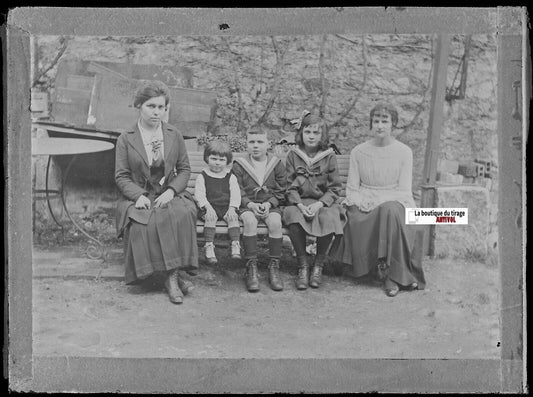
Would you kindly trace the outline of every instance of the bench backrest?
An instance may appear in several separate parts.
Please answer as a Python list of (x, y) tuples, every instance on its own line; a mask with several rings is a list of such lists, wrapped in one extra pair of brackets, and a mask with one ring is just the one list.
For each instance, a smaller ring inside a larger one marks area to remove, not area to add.
[[(203, 152), (188, 152), (189, 159), (191, 168), (191, 174), (190, 178), (188, 182), (187, 190), (193, 194), (194, 192), (195, 181), (198, 175), (207, 166), (203, 158)], [(348, 173), (349, 165), (349, 155), (337, 155), (337, 160), (339, 169), (339, 173), (341, 181), (343, 185), (343, 197), (344, 195)], [(235, 158), (239, 157), (243, 157), (247, 155), (247, 153), (234, 153), (233, 156)], [(286, 154), (278, 155), (278, 156), (284, 163), (286, 159)]]

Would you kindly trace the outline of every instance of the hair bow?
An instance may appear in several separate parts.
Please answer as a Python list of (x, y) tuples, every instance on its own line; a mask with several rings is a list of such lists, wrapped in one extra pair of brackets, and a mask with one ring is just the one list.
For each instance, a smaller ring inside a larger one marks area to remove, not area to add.
[(302, 122), (305, 117), (311, 113), (310, 111), (304, 110), (301, 115), (300, 118), (292, 120), (290, 122), (298, 131), (301, 127)]

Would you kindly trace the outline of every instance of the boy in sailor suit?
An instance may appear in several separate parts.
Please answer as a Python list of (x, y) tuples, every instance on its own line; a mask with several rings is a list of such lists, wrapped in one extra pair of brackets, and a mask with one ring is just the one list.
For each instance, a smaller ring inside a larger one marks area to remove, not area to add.
[(269, 283), (271, 288), (276, 291), (281, 291), (284, 286), (279, 274), (279, 260), (281, 256), (282, 240), (282, 226), (280, 205), (284, 200), (286, 185), (286, 173), (285, 166), (278, 157), (267, 153), (269, 143), (266, 131), (256, 127), (247, 131), (247, 147), (248, 155), (243, 158), (235, 158), (233, 166), (233, 172), (240, 186), (241, 194), (240, 216), (243, 223), (243, 232), (242, 239), (246, 264), (246, 272), (245, 276), (246, 286), (249, 292), (259, 292), (259, 285), (257, 269), (257, 225), (260, 220), (268, 226), (269, 240)]

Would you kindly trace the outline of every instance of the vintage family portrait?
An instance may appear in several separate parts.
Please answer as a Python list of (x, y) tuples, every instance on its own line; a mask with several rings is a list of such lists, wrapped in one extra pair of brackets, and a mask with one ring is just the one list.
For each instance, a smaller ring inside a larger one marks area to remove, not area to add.
[[(61, 9), (55, 10), (63, 22), (52, 28), (35, 18), (55, 15), (51, 8), (15, 10), (7, 27), (8, 117), (8, 181), (18, 178), (21, 184), (8, 183), (9, 374), (12, 390), (145, 393), (230, 392), (525, 392), (524, 229), (523, 197), (525, 169), (523, 165), (531, 83), (525, 9), (370, 8), (234, 9), (107, 9)], [(433, 216), (435, 209), (444, 209), (433, 224), (425, 224), (417, 216)], [(98, 28), (72, 24), (74, 20), (98, 20)], [(137, 30), (125, 25), (127, 20), (138, 21)]]

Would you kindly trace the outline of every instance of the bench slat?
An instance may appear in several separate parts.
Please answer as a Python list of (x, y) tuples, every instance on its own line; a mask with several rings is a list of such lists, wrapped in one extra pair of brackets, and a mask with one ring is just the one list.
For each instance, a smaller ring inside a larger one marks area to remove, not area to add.
[[(192, 194), (194, 194), (194, 189), (196, 178), (202, 171), (207, 166), (203, 158), (203, 152), (188, 152), (189, 161), (191, 169), (191, 174), (186, 189)], [(339, 170), (340, 179), (343, 185), (343, 195), (344, 193), (347, 180), (349, 165), (349, 155), (337, 155), (337, 159)], [(225, 222), (219, 221), (216, 226), (216, 234), (227, 234), (227, 225)], [(268, 229), (264, 223), (259, 223), (257, 230), (260, 235), (268, 234)], [(202, 235), (204, 222), (198, 219), (197, 224), (197, 233)], [(234, 153), (233, 158), (243, 157), (247, 155), (247, 153)], [(286, 154), (278, 155), (282, 160), (284, 162), (286, 158)], [(288, 229), (284, 228), (282, 229), (283, 235), (288, 235)], [(241, 231), (242, 234), (242, 223), (240, 223)]]

